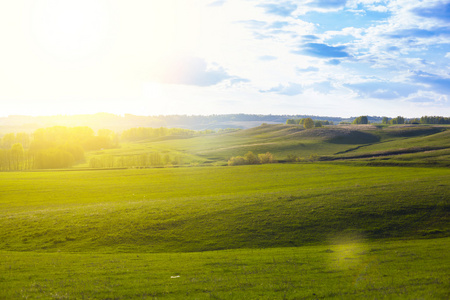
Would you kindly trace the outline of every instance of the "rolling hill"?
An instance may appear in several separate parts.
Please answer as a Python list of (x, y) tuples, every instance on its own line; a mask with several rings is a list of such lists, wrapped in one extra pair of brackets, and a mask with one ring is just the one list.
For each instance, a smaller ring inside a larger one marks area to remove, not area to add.
[(450, 146), (450, 127), (444, 126), (408, 125), (388, 126), (361, 125), (331, 126), (306, 130), (301, 125), (269, 124), (264, 124), (258, 127), (242, 130), (187, 137), (169, 136), (162, 139), (145, 139), (131, 143), (123, 143), (121, 148), (91, 153), (90, 157), (107, 154), (117, 157), (142, 154), (152, 152), (169, 153), (173, 155), (183, 156), (182, 165), (191, 164), (225, 164), (233, 156), (243, 155), (249, 151), (260, 153), (272, 152), (279, 162), (286, 161), (291, 156), (307, 159), (312, 155), (319, 155), (319, 160), (330, 161), (348, 161), (374, 164), (417, 165), (424, 166), (428, 165), (443, 166), (450, 166), (449, 150)]

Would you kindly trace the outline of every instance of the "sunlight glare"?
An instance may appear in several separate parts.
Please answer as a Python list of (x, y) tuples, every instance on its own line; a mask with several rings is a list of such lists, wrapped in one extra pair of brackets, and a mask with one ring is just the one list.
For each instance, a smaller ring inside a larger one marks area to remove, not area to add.
[(149, 40), (150, 43), (149, 56), (156, 60), (164, 56), (171, 55), (175, 53), (179, 53), (194, 52), (198, 46), (200, 37), (199, 33), (201, 25), (201, 11), (198, 1), (165, 0), (167, 1), (149, 1), (147, 13), (148, 21), (146, 30), (147, 34), (144, 38)]
[(32, 21), (31, 28), (32, 34), (37, 44), (45, 53), (53, 58), (65, 60), (82, 59), (91, 56), (102, 47), (107, 40), (110, 20), (108, 6), (106, 2), (85, 0), (71, 1), (45, 0), (47, 1), (36, 1), (32, 13)]

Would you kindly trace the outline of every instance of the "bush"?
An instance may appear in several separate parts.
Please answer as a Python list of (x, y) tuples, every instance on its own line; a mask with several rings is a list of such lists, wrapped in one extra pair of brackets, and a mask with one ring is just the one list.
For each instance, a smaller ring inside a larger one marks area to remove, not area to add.
[(309, 158), (309, 161), (314, 162), (314, 161), (318, 161), (320, 157), (318, 154), (311, 154)]
[(256, 164), (260, 163), (258, 156), (256, 156), (253, 152), (249, 151), (244, 157), (247, 162), (247, 164)]
[(268, 152), (264, 154), (258, 154), (258, 158), (260, 163), (263, 164), (274, 163), (276, 162), (273, 156), (270, 152)]
[(276, 160), (275, 160), (273, 155), (269, 152), (262, 154), (255, 155), (253, 152), (249, 151), (248, 153), (244, 155), (244, 157), (240, 156), (232, 157), (228, 160), (228, 166), (239, 165), (259, 164), (276, 163)]
[(353, 120), (352, 124), (369, 124), (368, 117), (369, 116), (360, 116)]
[(247, 164), (247, 162), (245, 158), (241, 156), (237, 156), (235, 157), (231, 157), (229, 161), (228, 159), (228, 164), (229, 166), (238, 165), (243, 165)]
[(314, 127), (314, 122), (311, 118), (308, 118), (304, 119), (303, 125), (305, 129), (310, 129)]
[(296, 162), (298, 158), (298, 156), (294, 154), (288, 154), (287, 157), (286, 161), (287, 160), (289, 162)]

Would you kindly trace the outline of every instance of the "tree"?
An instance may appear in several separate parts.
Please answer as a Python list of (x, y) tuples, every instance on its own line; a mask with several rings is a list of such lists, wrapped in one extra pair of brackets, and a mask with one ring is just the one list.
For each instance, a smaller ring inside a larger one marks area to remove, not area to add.
[(79, 162), (84, 161), (85, 157), (84, 149), (78, 144), (77, 144), (74, 142), (66, 142), (65, 144), (59, 147), (59, 148), (72, 154), (74, 159), (75, 159), (75, 162)]
[(2, 170), (9, 171), (10, 169), (10, 150), (8, 149), (0, 149), (0, 171), (4, 171)]
[(253, 152), (250, 151), (248, 152), (244, 155), (244, 157), (246, 160), (248, 164), (257, 164), (259, 163), (259, 159), (258, 158)]
[(273, 156), (270, 152), (266, 152), (265, 154), (258, 154), (258, 158), (260, 163), (263, 164), (274, 163), (275, 161), (274, 157)]
[(313, 128), (315, 124), (314, 125), (314, 121), (310, 118), (306, 118), (305, 120), (304, 118), (303, 125), (305, 129), (309, 129)]
[(12, 169), (15, 170), (20, 170), (22, 167), (22, 163), (24, 156), (24, 151), (23, 147), (21, 143), (15, 143), (11, 148), (11, 155)]
[(228, 164), (229, 166), (240, 165), (245, 165), (247, 162), (245, 158), (241, 156), (237, 156), (235, 157), (231, 157), (229, 161), (228, 159)]
[(161, 155), (157, 152), (153, 152), (149, 154), (149, 160), (151, 165), (153, 166), (157, 166), (162, 164), (162, 160)]
[(368, 117), (366, 116), (359, 116), (361, 117), (357, 117), (352, 123), (353, 124), (366, 124), (370, 123), (368, 121)]
[(175, 165), (181, 165), (182, 163), (182, 156), (178, 154), (177, 154), (173, 157), (172, 162)]
[(449, 117), (437, 116), (422, 116), (420, 120), (420, 123), (425, 124), (450, 124), (450, 119)]
[(112, 137), (113, 133), (113, 131), (109, 129), (100, 129), (97, 131), (97, 135), (100, 136), (106, 137), (108, 138)]
[(2, 148), (9, 149), (11, 148), (15, 141), (15, 134), (13, 133), (9, 133), (4, 135), (1, 141), (1, 144)]
[(383, 117), (382, 120), (382, 124), (389, 124), (389, 118), (387, 117)]
[(21, 143), (24, 149), (28, 149), (29, 147), (30, 142), (30, 138), (29, 134), (28, 134), (24, 132), (20, 132), (16, 134), (16, 143)]
[(49, 169), (64, 168), (71, 167), (75, 161), (72, 154), (66, 151), (59, 148), (48, 148), (50, 149), (41, 150), (36, 153), (34, 157), (35, 168), (40, 169)]
[(297, 155), (293, 154), (288, 154), (287, 157), (286, 161), (287, 160), (289, 162), (293, 162), (297, 161), (298, 157)]
[(255, 155), (253, 152), (249, 151), (249, 152), (242, 157), (242, 156), (231, 157), (228, 161), (228, 165), (230, 166), (237, 165), (242, 165), (257, 164), (261, 163), (263, 164), (272, 163), (276, 163), (276, 161), (273, 155), (269, 152), (262, 154)]
[(309, 159), (311, 162), (318, 161), (320, 157), (318, 154), (314, 153), (315, 154), (311, 154), (309, 158)]
[(170, 155), (169, 154), (165, 154), (162, 159), (164, 165), (167, 165), (171, 163)]
[(390, 124), (404, 124), (405, 122), (405, 118), (401, 116), (399, 116), (395, 118), (391, 120), (390, 119)]
[(414, 118), (410, 120), (409, 121), (410, 124), (416, 124), (414, 125), (420, 124), (420, 119), (416, 118)]

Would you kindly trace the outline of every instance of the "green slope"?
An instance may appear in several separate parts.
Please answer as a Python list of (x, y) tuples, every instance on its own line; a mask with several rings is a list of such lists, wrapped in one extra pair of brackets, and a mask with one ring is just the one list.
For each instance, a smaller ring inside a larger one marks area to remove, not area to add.
[[(98, 155), (110, 154), (117, 157), (156, 152), (182, 157), (182, 165), (197, 164), (225, 164), (231, 156), (243, 155), (249, 151), (256, 153), (271, 152), (278, 160), (283, 161), (290, 155), (307, 158), (313, 154), (322, 155), (324, 160), (359, 160), (382, 163), (450, 166), (450, 160), (448, 154), (450, 147), (450, 132), (449, 127), (441, 126), (398, 126), (378, 127), (371, 125), (343, 126), (332, 126), (307, 130), (298, 125), (262, 125), (254, 128), (227, 133), (210, 134), (193, 137), (166, 137), (162, 139), (152, 139), (122, 144), (121, 148), (89, 153), (88, 158)], [(434, 153), (430, 151), (443, 151)]]
[(53, 253), (0, 251), (0, 299), (220, 299), (407, 299), (448, 299), (450, 295), (449, 260), (450, 237), (441, 239), (376, 242), (359, 240), (346, 244), (337, 244), (289, 248), (247, 249), (186, 253)]
[(232, 167), (179, 168), (138, 170), (0, 173), (0, 249), (28, 251), (34, 250), (55, 251), (146, 251), (155, 252), (200, 251), (218, 249), (299, 246), (307, 244), (320, 244), (342, 234), (359, 235), (370, 239), (391, 238), (415, 238), (449, 236), (450, 169), (339, 166), (339, 165), (318, 164), (284, 164)]

